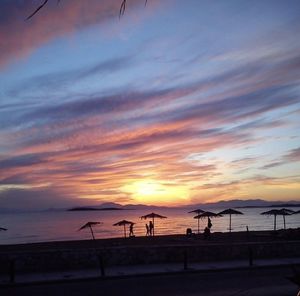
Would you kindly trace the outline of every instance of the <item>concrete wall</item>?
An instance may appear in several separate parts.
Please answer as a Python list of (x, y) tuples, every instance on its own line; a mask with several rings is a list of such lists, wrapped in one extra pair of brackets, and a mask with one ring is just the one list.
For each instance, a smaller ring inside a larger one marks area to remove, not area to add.
[(116, 247), (101, 249), (92, 249), (76, 250), (68, 249), (56, 251), (12, 252), (0, 253), (0, 273), (7, 273), (11, 266), (11, 262), (14, 262), (14, 268), (16, 272), (36, 272), (62, 270), (79, 269), (99, 267), (100, 257), (101, 255), (106, 266), (124, 265), (183, 262), (185, 255), (189, 262), (219, 261), (245, 259), (249, 259), (249, 248), (251, 250), (254, 260), (260, 258), (269, 258), (300, 257), (300, 241), (285, 242), (278, 242), (254, 243), (210, 244), (190, 246), (170, 246), (140, 247)]

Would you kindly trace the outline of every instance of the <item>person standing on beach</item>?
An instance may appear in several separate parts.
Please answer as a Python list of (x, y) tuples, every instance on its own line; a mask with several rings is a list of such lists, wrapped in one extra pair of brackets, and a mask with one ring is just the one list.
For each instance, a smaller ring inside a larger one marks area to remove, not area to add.
[(211, 229), (212, 225), (211, 219), (209, 217), (208, 219), (208, 226), (207, 224), (208, 229)]
[(154, 226), (152, 220), (151, 222), (150, 220), (149, 225), (150, 236), (153, 236), (153, 232)]
[(145, 224), (146, 230), (146, 236), (149, 236), (150, 234), (150, 230), (148, 224), (147, 223)]
[(132, 223), (131, 225), (130, 223), (129, 232), (130, 230), (129, 235), (130, 237), (134, 237), (133, 226), (135, 224)]

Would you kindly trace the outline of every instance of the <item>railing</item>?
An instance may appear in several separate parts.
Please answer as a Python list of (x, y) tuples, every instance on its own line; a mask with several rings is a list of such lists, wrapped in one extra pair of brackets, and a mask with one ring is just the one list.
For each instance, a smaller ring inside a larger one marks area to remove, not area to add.
[(251, 268), (254, 264), (256, 259), (272, 258), (296, 257), (300, 258), (300, 241), (286, 241), (282, 242), (248, 243), (214, 244), (179, 246), (139, 246), (82, 249), (78, 250), (37, 251), (33, 252), (5, 253), (0, 254), (0, 273), (7, 276), (8, 282), (15, 283), (16, 274), (22, 274), (27, 272), (40, 273), (53, 271), (74, 270), (83, 270), (91, 268), (99, 271), (99, 277), (105, 277), (108, 269), (112, 267), (121, 266), (139, 265), (160, 264), (181, 264), (182, 270), (187, 271), (196, 263), (198, 264), (215, 261), (216, 262), (240, 260), (245, 260), (246, 264)]

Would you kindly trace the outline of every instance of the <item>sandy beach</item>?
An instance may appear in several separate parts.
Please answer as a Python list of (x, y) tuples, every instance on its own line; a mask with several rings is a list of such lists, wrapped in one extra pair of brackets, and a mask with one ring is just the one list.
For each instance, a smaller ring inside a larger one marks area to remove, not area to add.
[(71, 249), (78, 250), (88, 248), (99, 248), (106, 247), (104, 248), (116, 247), (161, 246), (190, 246), (201, 245), (235, 243), (262, 242), (271, 242), (294, 241), (300, 240), (300, 228), (295, 229), (280, 230), (275, 232), (273, 231), (269, 231), (237, 232), (227, 233), (218, 232), (212, 233), (209, 239), (205, 239), (203, 234), (196, 234), (190, 237), (181, 234), (175, 235), (157, 235), (153, 237), (140, 236), (140, 237), (117, 238), (89, 240), (63, 241), (45, 242), (24, 244), (6, 245), (0, 245), (0, 252), (48, 250)]

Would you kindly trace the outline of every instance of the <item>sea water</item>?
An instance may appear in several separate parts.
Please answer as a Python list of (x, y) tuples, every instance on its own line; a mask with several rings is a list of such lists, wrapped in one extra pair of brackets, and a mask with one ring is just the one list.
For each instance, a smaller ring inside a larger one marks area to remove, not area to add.
[[(89, 221), (102, 222), (102, 224), (93, 227), (94, 233), (96, 238), (104, 238), (119, 237), (123, 236), (123, 227), (117, 226), (113, 226), (114, 223), (124, 219), (134, 222), (134, 234), (137, 236), (144, 236), (146, 232), (145, 224), (150, 220), (141, 220), (141, 216), (148, 214), (152, 210), (126, 210), (104, 211), (56, 211), (48, 211), (29, 213), (2, 213), (0, 216), (0, 227), (4, 227), (9, 230), (0, 232), (0, 244), (13, 244), (52, 241), (72, 240), (91, 239), (91, 234), (88, 229), (77, 231), (80, 227)], [(189, 212), (185, 209), (155, 209), (154, 212), (167, 217), (166, 219), (155, 219), (155, 235), (181, 234), (185, 234), (187, 228), (192, 228), (193, 232), (197, 232), (198, 223), (197, 219), (194, 219), (195, 214)], [(274, 216), (270, 216), (260, 215), (260, 213), (269, 210), (268, 208), (245, 208), (238, 210), (244, 213), (244, 215), (232, 215), (232, 231), (245, 231), (248, 225), (249, 231), (260, 230), (272, 230), (274, 226)], [(218, 218), (212, 218), (212, 232), (224, 232), (228, 231), (229, 225), (229, 215)], [(286, 216), (286, 228), (296, 228), (300, 227), (300, 214)], [(283, 216), (277, 216), (277, 229), (283, 229)], [(207, 218), (199, 221), (201, 233), (207, 224)], [(212, 209), (216, 213), (225, 209)], [(290, 208), (296, 211), (297, 208)]]

